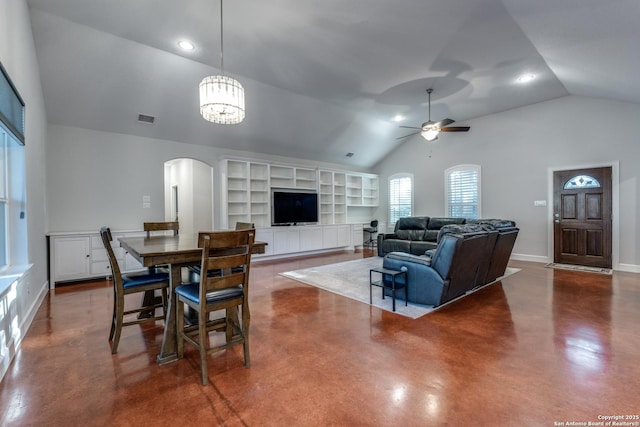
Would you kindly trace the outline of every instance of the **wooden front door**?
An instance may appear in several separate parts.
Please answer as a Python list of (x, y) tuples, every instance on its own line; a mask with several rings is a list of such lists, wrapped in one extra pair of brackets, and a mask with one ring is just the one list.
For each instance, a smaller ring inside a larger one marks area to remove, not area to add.
[(612, 172), (611, 167), (558, 171), (554, 171), (554, 262), (559, 263), (608, 268), (612, 267), (612, 186), (611, 182)]

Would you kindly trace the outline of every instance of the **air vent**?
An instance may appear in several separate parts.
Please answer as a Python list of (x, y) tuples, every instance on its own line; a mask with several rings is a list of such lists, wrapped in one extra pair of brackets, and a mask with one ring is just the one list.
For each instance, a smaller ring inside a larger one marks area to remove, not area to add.
[(142, 123), (149, 124), (153, 124), (155, 120), (155, 117), (153, 116), (143, 114), (139, 114), (138, 117), (138, 121)]
[(349, 158), (354, 156), (354, 153), (350, 152), (346, 154), (346, 157), (350, 157)]

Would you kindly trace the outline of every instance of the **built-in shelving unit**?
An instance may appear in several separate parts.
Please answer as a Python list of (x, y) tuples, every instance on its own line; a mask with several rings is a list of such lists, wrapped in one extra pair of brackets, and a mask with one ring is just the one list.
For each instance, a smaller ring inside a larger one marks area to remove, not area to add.
[(316, 170), (312, 169), (285, 165), (276, 165), (272, 164), (270, 167), (270, 186), (273, 188), (290, 188), (316, 190), (317, 188), (317, 183)]
[(347, 182), (346, 186), (347, 202), (348, 206), (378, 206), (378, 178), (376, 175), (360, 174), (347, 174), (346, 177)]
[(325, 170), (319, 170), (319, 181), (320, 189), (319, 193), (320, 205), (320, 224), (345, 224), (347, 221), (347, 217), (345, 191), (345, 173)]
[[(358, 209), (378, 206), (378, 175), (344, 171), (317, 169), (293, 165), (275, 164), (239, 159), (224, 159), (223, 195), (222, 208), (223, 214), (222, 227), (233, 228), (236, 222), (253, 222), (257, 228), (271, 227), (271, 192), (275, 189), (292, 189), (317, 191), (319, 202), (319, 225), (349, 224), (349, 206)], [(359, 213), (356, 218), (363, 216)]]
[(225, 160), (226, 178), (226, 216), (228, 228), (233, 228), (236, 222), (252, 222), (258, 227), (265, 227), (270, 225), (269, 164), (235, 160)]

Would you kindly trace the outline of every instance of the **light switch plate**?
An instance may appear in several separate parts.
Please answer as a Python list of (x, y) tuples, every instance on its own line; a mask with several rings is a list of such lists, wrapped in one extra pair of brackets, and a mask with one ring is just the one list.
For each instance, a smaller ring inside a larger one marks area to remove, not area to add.
[(545, 200), (535, 200), (534, 202), (534, 206), (537, 207), (543, 207), (547, 206), (547, 201)]

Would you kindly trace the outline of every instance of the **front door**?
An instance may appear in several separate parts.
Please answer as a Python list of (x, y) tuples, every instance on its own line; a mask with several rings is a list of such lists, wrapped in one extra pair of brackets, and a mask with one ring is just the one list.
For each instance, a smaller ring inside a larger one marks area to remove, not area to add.
[(554, 171), (554, 262), (559, 263), (608, 268), (612, 267), (612, 183), (612, 167), (607, 167), (558, 171)]

